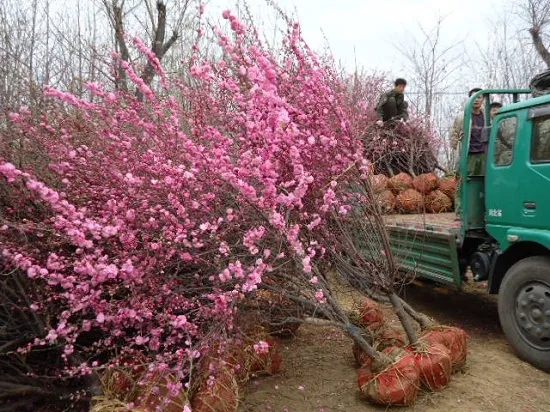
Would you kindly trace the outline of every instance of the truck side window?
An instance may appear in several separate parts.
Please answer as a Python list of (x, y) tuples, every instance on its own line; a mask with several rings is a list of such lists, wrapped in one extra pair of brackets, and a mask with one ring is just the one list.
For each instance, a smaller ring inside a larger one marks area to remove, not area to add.
[(531, 148), (531, 163), (546, 163), (550, 162), (550, 117), (542, 117), (534, 120), (532, 141)]
[(506, 166), (512, 164), (513, 154), (513, 149), (517, 133), (517, 117), (507, 117), (509, 118), (502, 119), (498, 125), (498, 129), (496, 139), (494, 162), (496, 166)]

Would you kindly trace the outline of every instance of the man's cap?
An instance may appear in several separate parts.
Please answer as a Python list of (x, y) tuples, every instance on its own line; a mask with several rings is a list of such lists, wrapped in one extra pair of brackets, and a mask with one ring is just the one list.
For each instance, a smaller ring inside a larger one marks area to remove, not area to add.
[(491, 101), (490, 108), (491, 108), (498, 107), (496, 108), (500, 108), (504, 105), (502, 103), (497, 101), (493, 101), (492, 103)]

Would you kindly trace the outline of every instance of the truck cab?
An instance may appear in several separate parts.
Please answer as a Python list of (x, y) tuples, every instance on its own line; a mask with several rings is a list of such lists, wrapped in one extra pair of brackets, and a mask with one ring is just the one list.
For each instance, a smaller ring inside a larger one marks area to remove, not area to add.
[[(519, 101), (519, 95), (530, 94), (530, 90), (482, 90), (471, 97), (466, 107), (464, 119), (464, 135), (460, 163), (460, 186), (462, 201), (461, 227), (458, 235), (459, 265), (461, 272), (469, 264), (477, 280), (488, 280), (489, 293), (498, 294), (499, 319), (504, 332), (513, 347), (521, 358), (550, 373), (550, 95)], [(484, 96), (486, 103), (486, 125), (489, 135), (485, 176), (467, 176), (467, 160), (473, 102), (480, 96)], [(502, 107), (492, 121), (488, 119), (489, 95), (512, 95), (514, 103)]]
[[(550, 371), (550, 96), (544, 96), (517, 102), (516, 96), (526, 91), (513, 91), (515, 103), (502, 107), (492, 121), (486, 161), (486, 172), (484, 177), (471, 179), (465, 175), (465, 149), (462, 153), (460, 174), (465, 183), (461, 188), (464, 199), (468, 198), (462, 217), (461, 235), (464, 243), (479, 245), (468, 260), (474, 272), (481, 255), (488, 264), (477, 277), (488, 279), (489, 293), (498, 293), (498, 306), (500, 323), (506, 336), (520, 357), (546, 371)], [(486, 90), (477, 94), (500, 94), (511, 92)], [(483, 221), (479, 217), (480, 209), (483, 213)], [(476, 240), (481, 234), (483, 242)]]

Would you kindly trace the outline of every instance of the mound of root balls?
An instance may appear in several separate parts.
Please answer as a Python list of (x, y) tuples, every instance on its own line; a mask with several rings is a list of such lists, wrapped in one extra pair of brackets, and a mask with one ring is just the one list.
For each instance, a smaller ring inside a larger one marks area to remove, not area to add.
[(403, 331), (390, 325), (379, 305), (370, 299), (366, 299), (357, 311), (356, 322), (362, 329), (362, 334), (377, 351), (384, 355), (384, 361), (378, 364), (355, 342), (352, 349), (358, 368), (358, 386), (362, 397), (372, 404), (384, 406), (408, 406), (413, 404), (422, 390), (434, 392), (444, 389), (451, 381), (452, 375), (464, 367), (467, 356), (467, 335), (462, 329), (448, 326), (434, 326), (422, 331), (419, 341), (414, 345), (409, 344)]
[(413, 177), (403, 172), (391, 177), (380, 174), (372, 175), (371, 180), (375, 201), (379, 206), (381, 211), (386, 214), (392, 214), (429, 213), (433, 214), (450, 212), (453, 210), (457, 185), (455, 176), (447, 176), (439, 178), (435, 173), (426, 173)]
[(258, 325), (252, 325), (237, 339), (232, 342), (212, 342), (199, 359), (188, 389), (182, 386), (175, 392), (174, 386), (181, 383), (171, 371), (152, 372), (148, 371), (148, 360), (141, 352), (135, 351), (120, 357), (116, 361), (117, 366), (110, 367), (101, 375), (104, 396), (94, 398), (91, 411), (98, 412), (117, 410), (119, 405), (134, 404), (134, 411), (143, 412), (161, 410), (167, 412), (180, 412), (187, 407), (194, 412), (237, 412), (244, 385), (254, 376), (273, 375), (280, 371), (282, 360), (279, 339), (270, 334), (268, 329)]

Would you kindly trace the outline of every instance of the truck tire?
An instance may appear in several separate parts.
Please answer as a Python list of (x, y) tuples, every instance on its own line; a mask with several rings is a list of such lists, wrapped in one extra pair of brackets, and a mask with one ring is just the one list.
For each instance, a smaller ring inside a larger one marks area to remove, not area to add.
[(498, 299), (498, 308), (500, 323), (507, 338), (521, 359), (546, 372), (550, 372), (550, 257), (542, 256), (536, 256), (524, 259), (513, 265), (507, 272), (500, 287)]

